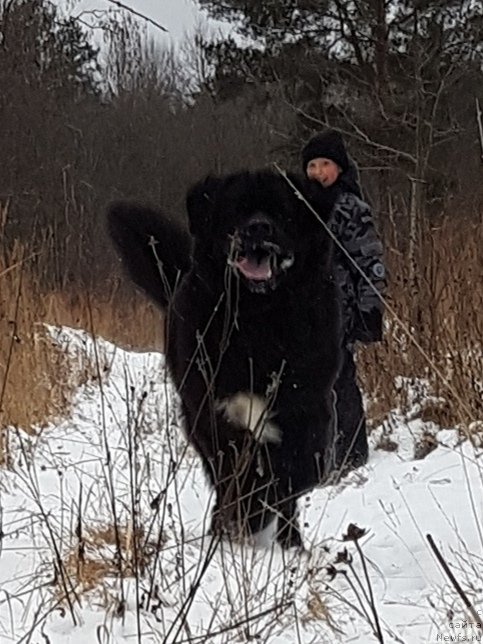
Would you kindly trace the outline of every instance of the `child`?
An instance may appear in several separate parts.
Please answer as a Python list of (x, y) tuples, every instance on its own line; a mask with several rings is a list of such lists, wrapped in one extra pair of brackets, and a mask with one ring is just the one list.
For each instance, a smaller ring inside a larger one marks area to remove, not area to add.
[[(336, 467), (342, 470), (362, 465), (367, 462), (368, 452), (365, 418), (361, 395), (356, 378), (356, 371), (353, 354), (356, 340), (366, 344), (382, 340), (383, 304), (374, 290), (336, 243), (334, 259), (335, 278), (340, 288), (343, 326), (342, 343), (343, 356), (339, 375), (335, 387), (338, 436), (335, 453)], [(338, 194), (329, 222), (330, 229), (351, 258), (369, 279), (380, 294), (384, 294), (386, 285), (381, 243), (375, 229), (370, 208), (363, 200), (358, 182), (357, 169), (348, 155), (341, 135), (333, 130), (328, 130), (311, 138), (302, 150), (303, 169), (308, 178), (324, 188), (336, 189)]]

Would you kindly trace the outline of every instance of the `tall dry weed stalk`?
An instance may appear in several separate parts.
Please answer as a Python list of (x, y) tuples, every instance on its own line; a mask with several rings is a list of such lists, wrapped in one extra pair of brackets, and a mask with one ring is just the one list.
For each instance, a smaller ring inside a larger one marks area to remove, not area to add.
[(43, 426), (51, 420), (66, 415), (70, 408), (72, 389), (72, 380), (69, 362), (63, 351), (53, 343), (39, 316), (41, 298), (34, 276), (29, 274), (28, 265), (32, 256), (18, 243), (11, 252), (5, 252), (0, 255), (0, 462), (8, 459), (9, 427), (13, 426), (28, 429), (33, 425)]
[(399, 319), (409, 326), (413, 337), (424, 350), (431, 363), (423, 356), (397, 322), (388, 316), (384, 343), (363, 349), (358, 353), (361, 385), (372, 400), (369, 411), (379, 422), (391, 408), (404, 403), (397, 382), (397, 376), (427, 379), (434, 395), (441, 398), (441, 403), (434, 406), (428, 417), (446, 428), (460, 424), (466, 425), (481, 418), (483, 359), (482, 345), (483, 329), (483, 263), (482, 258), (483, 238), (483, 221), (479, 220), (463, 222), (446, 215), (437, 225), (426, 227), (418, 252), (417, 271), (414, 277), (415, 285), (409, 285), (409, 269), (405, 255), (397, 251), (390, 242), (386, 245), (389, 273), (389, 300)]

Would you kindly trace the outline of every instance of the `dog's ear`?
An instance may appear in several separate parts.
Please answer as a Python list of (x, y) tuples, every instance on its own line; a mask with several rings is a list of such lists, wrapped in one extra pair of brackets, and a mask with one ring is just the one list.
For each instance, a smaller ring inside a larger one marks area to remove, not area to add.
[(213, 211), (217, 193), (223, 182), (221, 178), (210, 175), (190, 188), (187, 194), (186, 201), (186, 205), (189, 223), (189, 227), (191, 235), (196, 238), (203, 238), (211, 233), (213, 221)]

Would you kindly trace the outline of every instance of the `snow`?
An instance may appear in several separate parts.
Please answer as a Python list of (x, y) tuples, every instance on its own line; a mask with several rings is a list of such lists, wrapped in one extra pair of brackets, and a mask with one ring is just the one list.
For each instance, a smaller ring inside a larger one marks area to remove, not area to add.
[[(131, 642), (209, 642), (213, 644), (255, 641), (273, 644), (340, 642), (377, 642), (370, 596), (372, 591), (384, 641), (419, 643), (454, 641), (481, 641), (481, 634), (431, 550), (426, 536), (430, 533), (479, 616), (483, 619), (483, 461), (480, 450), (461, 438), (455, 428), (442, 430), (395, 409), (390, 422), (390, 437), (399, 447), (391, 453), (377, 448), (388, 426), (374, 430), (369, 463), (335, 485), (318, 489), (299, 500), (306, 552), (284, 552), (272, 543), (270, 530), (253, 544), (214, 542), (207, 532), (212, 497), (196, 455), (183, 438), (177, 398), (166, 373), (162, 354), (126, 352), (105, 341), (75, 330), (51, 328), (51, 333), (75, 361), (88, 358), (101, 375), (78, 388), (72, 417), (33, 435), (12, 431), (12, 465), (0, 470), (0, 642), (45, 642), (68, 644)], [(79, 545), (77, 526), (81, 522), (87, 560), (107, 563), (90, 588), (78, 586), (73, 562)], [(117, 571), (115, 541), (99, 537), (117, 522), (127, 562), (122, 580)], [(133, 515), (142, 535), (138, 581), (132, 576)], [(415, 447), (423, 434), (435, 435), (436, 447), (424, 459), (414, 460)], [(367, 531), (357, 542), (343, 539), (352, 523)], [(67, 587), (71, 605), (64, 599)]]

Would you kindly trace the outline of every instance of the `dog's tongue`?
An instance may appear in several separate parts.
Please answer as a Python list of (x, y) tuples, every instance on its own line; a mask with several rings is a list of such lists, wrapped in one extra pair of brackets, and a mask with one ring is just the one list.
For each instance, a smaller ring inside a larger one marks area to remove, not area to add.
[(235, 265), (242, 274), (248, 279), (262, 281), (268, 280), (272, 277), (272, 272), (269, 259), (268, 257), (264, 258), (259, 262), (252, 258), (242, 257), (237, 260)]

